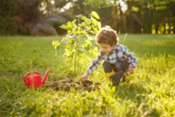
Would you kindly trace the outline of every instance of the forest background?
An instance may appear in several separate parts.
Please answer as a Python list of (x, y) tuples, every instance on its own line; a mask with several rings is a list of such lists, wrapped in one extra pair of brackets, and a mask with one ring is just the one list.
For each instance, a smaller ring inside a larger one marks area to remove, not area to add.
[(126, 33), (135, 34), (175, 34), (175, 0), (1, 0), (0, 5), (0, 35), (35, 35), (39, 36), (39, 35), (43, 36), (50, 35), (59, 35), (66, 34), (66, 30), (60, 28), (61, 25), (67, 23), (65, 22), (71, 21), (78, 15), (83, 15), (88, 17), (91, 11), (96, 11), (99, 15), (102, 26), (106, 25), (110, 25), (114, 29), (120, 34)]

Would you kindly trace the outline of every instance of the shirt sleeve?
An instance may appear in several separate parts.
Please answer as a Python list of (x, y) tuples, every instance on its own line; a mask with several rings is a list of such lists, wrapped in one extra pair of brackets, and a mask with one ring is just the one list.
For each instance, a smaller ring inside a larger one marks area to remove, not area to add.
[(87, 71), (87, 73), (91, 74), (95, 69), (97, 69), (100, 64), (100, 63), (103, 58), (103, 57), (102, 53), (99, 53), (98, 56), (98, 58), (93, 60), (92, 61), (90, 66)]
[(131, 66), (135, 68), (137, 63), (137, 59), (134, 53), (129, 51), (128, 50), (126, 46), (121, 46), (121, 50), (122, 54), (120, 54), (124, 56), (122, 57), (127, 60), (128, 60), (129, 64), (129, 66)]

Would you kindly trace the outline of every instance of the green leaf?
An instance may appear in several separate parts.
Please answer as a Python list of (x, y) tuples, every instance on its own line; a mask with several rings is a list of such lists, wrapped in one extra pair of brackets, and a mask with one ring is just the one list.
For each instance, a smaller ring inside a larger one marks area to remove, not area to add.
[(81, 34), (87, 37), (88, 37), (88, 33), (86, 31), (82, 30), (81, 29)]
[(85, 20), (88, 18), (82, 15), (78, 15), (77, 18), (78, 18), (85, 21)]
[(70, 44), (74, 44), (74, 40), (71, 38), (70, 37), (69, 42)]
[(92, 23), (93, 25), (97, 25), (97, 20), (93, 18), (91, 18)]
[(88, 57), (86, 55), (84, 59), (89, 62), (91, 62), (91, 59)]
[(61, 43), (60, 43), (57, 41), (53, 41), (52, 44), (56, 50), (56, 52), (57, 54), (60, 48)]
[(56, 52), (57, 54), (60, 48), (60, 44), (56, 49)]
[(60, 44), (58, 41), (53, 41), (52, 44), (53, 45), (56, 50)]
[(87, 26), (90, 26), (91, 22), (91, 20), (90, 19), (86, 19), (85, 22)]
[(73, 25), (72, 22), (68, 21), (70, 22), (67, 22), (67, 30), (69, 34), (73, 29)]
[(59, 44), (65, 44), (67, 42), (67, 38), (65, 37), (64, 36), (61, 40), (61, 43)]
[(98, 27), (97, 25), (99, 31), (101, 28), (101, 22), (97, 22)]
[(98, 31), (97, 27), (93, 26), (92, 27), (93, 31), (94, 29), (95, 34), (98, 34), (99, 31)]
[(99, 14), (98, 16), (97, 12), (93, 11), (91, 12), (91, 16), (92, 16), (97, 19), (100, 19)]
[(91, 30), (92, 31), (88, 31), (91, 32), (89, 33), (96, 34), (95, 32)]
[(67, 23), (67, 27), (72, 28), (73, 27), (72, 22), (68, 21)]
[(60, 28), (67, 29), (67, 25), (64, 24), (60, 26)]

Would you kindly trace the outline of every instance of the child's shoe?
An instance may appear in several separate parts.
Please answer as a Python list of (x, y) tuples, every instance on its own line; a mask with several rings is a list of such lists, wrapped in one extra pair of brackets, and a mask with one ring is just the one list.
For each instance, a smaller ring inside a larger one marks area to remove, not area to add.
[(109, 77), (110, 80), (112, 81), (113, 85), (117, 85), (121, 82), (129, 82), (129, 74), (127, 73), (123, 73), (123, 71), (120, 71), (110, 76)]
[(117, 85), (121, 82), (123, 82), (123, 78), (122, 80), (123, 76), (123, 71), (120, 71), (110, 76), (109, 78), (112, 82), (113, 85)]
[(129, 82), (129, 77), (130, 77), (129, 73), (124, 73), (123, 82), (126, 82), (124, 81)]
[(116, 73), (113, 71), (112, 72), (106, 73), (105, 72), (105, 76), (108, 80), (110, 76)]

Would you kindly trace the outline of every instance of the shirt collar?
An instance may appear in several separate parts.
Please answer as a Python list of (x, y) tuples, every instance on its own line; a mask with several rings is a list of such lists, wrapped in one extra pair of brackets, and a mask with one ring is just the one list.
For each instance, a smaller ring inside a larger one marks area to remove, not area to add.
[[(108, 55), (112, 53), (114, 50), (118, 50), (118, 44), (116, 44), (116, 46), (114, 48)], [(100, 51), (101, 56), (102, 55), (104, 55), (106, 54)]]
[(117, 49), (118, 44), (117, 43), (113, 50), (108, 54), (111, 54), (114, 50), (118, 50)]

